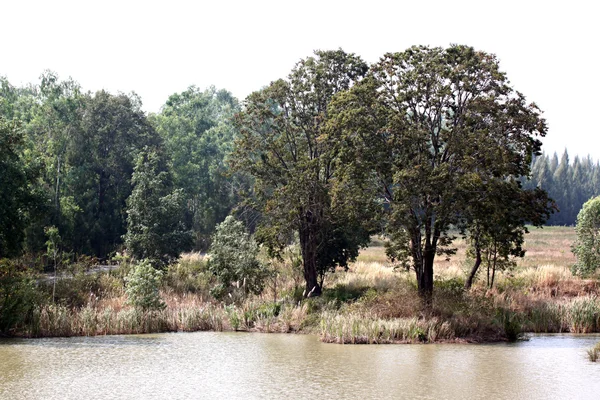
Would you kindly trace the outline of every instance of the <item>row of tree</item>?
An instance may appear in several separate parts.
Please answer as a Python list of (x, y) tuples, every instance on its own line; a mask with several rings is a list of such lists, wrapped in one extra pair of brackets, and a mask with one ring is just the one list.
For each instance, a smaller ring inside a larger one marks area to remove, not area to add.
[(535, 157), (532, 168), (530, 180), (524, 181), (524, 188), (531, 188), (538, 187), (545, 190), (556, 202), (560, 211), (551, 216), (546, 224), (575, 226), (578, 213), (585, 202), (591, 198), (600, 194), (600, 165), (590, 157), (580, 158), (576, 156), (571, 162), (567, 151), (565, 150), (560, 159), (555, 152), (551, 157), (545, 154)]
[[(275, 258), (294, 240), (300, 244), (307, 296), (320, 294), (325, 273), (354, 259), (373, 233), (382, 231), (389, 237), (388, 256), (415, 271), (420, 292), (426, 300), (432, 293), (435, 256), (454, 253), (452, 243), (457, 231), (470, 240), (474, 256), (473, 277), (483, 258), (505, 259), (521, 255), (526, 222), (541, 226), (557, 208), (547, 195), (544, 165), (540, 139), (548, 131), (540, 110), (510, 86), (495, 56), (463, 45), (446, 48), (413, 47), (403, 52), (385, 54), (378, 63), (369, 66), (359, 56), (341, 51), (320, 51), (296, 64), (286, 79), (280, 79), (250, 95), (241, 106), (227, 91), (189, 89), (170, 97), (159, 114), (145, 115), (136, 94), (84, 93), (74, 80), (61, 81), (51, 72), (43, 74), (39, 85), (16, 88), (5, 79), (0, 80), (0, 153), (2, 210), (0, 216), (0, 257), (43, 250), (46, 226), (57, 226), (64, 249), (105, 258), (124, 244), (136, 258), (150, 258), (161, 264), (171, 261), (184, 248), (206, 249), (216, 225), (234, 210), (256, 233), (256, 238)], [(562, 178), (586, 182), (584, 162), (570, 165), (568, 159), (549, 174), (564, 195), (559, 201), (573, 194)], [(532, 162), (535, 181), (523, 182), (531, 173)]]
[(495, 57), (466, 46), (452, 46), (448, 48), (413, 47), (403, 52), (385, 54), (378, 63), (369, 66), (357, 56), (340, 51), (316, 52), (315, 56), (300, 61), (288, 76), (249, 96), (236, 121), (239, 132), (233, 168), (248, 172), (255, 178), (253, 204), (263, 215), (256, 235), (276, 255), (297, 233), (302, 254), (307, 295), (320, 294), (323, 274), (329, 269), (347, 264), (367, 242), (370, 232), (382, 227), (389, 238), (388, 255), (415, 271), (420, 294), (428, 302), (433, 291), (434, 260), (437, 255), (453, 253), (454, 227), (469, 239), (477, 256), (472, 275), (477, 273), (483, 253), (493, 251), (498, 259), (521, 255), (525, 223), (543, 224), (556, 207), (543, 189), (525, 190), (520, 177), (529, 176), (532, 157), (541, 154), (540, 138), (546, 134), (547, 127), (539, 109), (510, 86)]
[[(164, 236), (163, 241), (170, 239), (168, 233), (175, 225), (177, 233), (187, 232), (193, 236), (182, 241), (184, 247), (165, 244), (162, 248), (173, 247), (169, 254), (184, 248), (204, 249), (215, 225), (227, 216), (236, 202), (233, 189), (236, 179), (226, 175), (224, 158), (231, 151), (234, 135), (231, 119), (240, 109), (238, 102), (230, 93), (212, 88), (202, 92), (194, 87), (170, 97), (159, 114), (147, 116), (141, 109), (141, 100), (134, 94), (85, 93), (74, 80), (60, 81), (54, 73), (48, 71), (42, 75), (40, 84), (17, 88), (4, 79), (0, 79), (0, 118), (2, 130), (2, 219), (0, 223), (0, 258), (16, 254), (23, 250), (33, 253), (43, 250), (46, 239), (43, 227), (57, 226), (64, 249), (105, 259), (121, 245), (127, 232), (128, 218), (131, 225), (129, 243), (135, 248), (135, 242), (149, 235)], [(172, 222), (163, 222), (168, 214)]]

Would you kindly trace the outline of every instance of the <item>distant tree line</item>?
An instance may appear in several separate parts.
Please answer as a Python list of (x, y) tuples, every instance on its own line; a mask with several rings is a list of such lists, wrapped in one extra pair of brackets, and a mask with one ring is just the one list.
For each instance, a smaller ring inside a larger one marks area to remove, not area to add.
[(572, 226), (576, 224), (577, 216), (584, 203), (590, 199), (600, 194), (600, 165), (589, 156), (584, 158), (576, 156), (571, 160), (566, 149), (560, 158), (555, 152), (552, 156), (544, 154), (534, 157), (532, 164), (530, 180), (524, 180), (524, 188), (529, 189), (537, 187), (545, 190), (558, 206), (559, 212), (554, 213), (547, 221), (547, 225), (567, 225)]

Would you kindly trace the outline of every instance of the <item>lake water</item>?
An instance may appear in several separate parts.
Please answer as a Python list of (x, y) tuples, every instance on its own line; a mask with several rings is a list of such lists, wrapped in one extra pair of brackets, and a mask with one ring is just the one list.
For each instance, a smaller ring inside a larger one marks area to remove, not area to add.
[(533, 399), (600, 399), (600, 364), (588, 361), (586, 350), (600, 340), (600, 336), (549, 335), (533, 337), (528, 341), (511, 344), (469, 345), (454, 344), (426, 345), (346, 345), (324, 344), (311, 335), (197, 332), (145, 335), (35, 339), (30, 340), (12, 339), (0, 340), (0, 399), (252, 399), (256, 398), (327, 399)]

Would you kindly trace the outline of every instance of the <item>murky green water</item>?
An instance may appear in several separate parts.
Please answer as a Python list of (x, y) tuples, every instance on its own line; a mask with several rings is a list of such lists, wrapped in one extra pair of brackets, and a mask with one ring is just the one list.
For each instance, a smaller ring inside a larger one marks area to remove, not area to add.
[(515, 344), (471, 345), (404, 345), (360, 346), (323, 344), (313, 336), (295, 335), (218, 333), (201, 332), (170, 334), (0, 341), (0, 399), (120, 399), (271, 398), (321, 398), (470, 399), (600, 399), (600, 364), (589, 363), (585, 350), (600, 340), (600, 336), (537, 336), (528, 341)]

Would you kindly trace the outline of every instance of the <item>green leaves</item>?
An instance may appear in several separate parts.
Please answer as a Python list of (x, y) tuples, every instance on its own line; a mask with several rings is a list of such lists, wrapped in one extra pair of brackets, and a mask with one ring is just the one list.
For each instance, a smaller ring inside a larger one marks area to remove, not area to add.
[(355, 218), (358, 212), (350, 210), (355, 205), (351, 197), (332, 193), (333, 182), (338, 178), (337, 167), (338, 152), (323, 134), (330, 100), (336, 94), (348, 89), (366, 73), (367, 65), (357, 56), (338, 51), (315, 51), (315, 56), (299, 61), (286, 79), (273, 82), (267, 87), (247, 97), (244, 110), (236, 116), (236, 126), (240, 134), (231, 160), (234, 170), (247, 172), (254, 178), (252, 206), (262, 213), (256, 236), (275, 254), (289, 243), (297, 232), (302, 250), (307, 293), (320, 294), (320, 286), (316, 278), (338, 265), (344, 266), (357, 254), (358, 246), (368, 241), (368, 233)]
[(208, 266), (209, 271), (217, 277), (218, 285), (211, 289), (211, 293), (218, 298), (223, 298), (227, 295), (234, 297), (245, 297), (248, 293), (260, 294), (264, 287), (265, 281), (270, 272), (257, 258), (260, 248), (246, 230), (242, 222), (237, 220), (232, 216), (228, 216), (216, 229), (209, 252), (210, 258)]
[(574, 274), (582, 276), (587, 276), (597, 271), (600, 265), (600, 197), (595, 197), (586, 202), (577, 217), (577, 223), (576, 227), (577, 239), (572, 248), (573, 253), (577, 256), (577, 261), (572, 269)]
[[(379, 197), (386, 206), (388, 234), (403, 242), (391, 245), (389, 253), (405, 264), (410, 259), (415, 270), (421, 291), (431, 293), (433, 286), (433, 259), (436, 253), (447, 253), (452, 239), (447, 233), (450, 227), (461, 222), (470, 206), (479, 199), (478, 192), (485, 192), (485, 182), (515, 179), (528, 174), (532, 154), (538, 153), (541, 144), (537, 137), (546, 135), (546, 126), (537, 106), (526, 104), (524, 97), (509, 86), (504, 73), (500, 72), (496, 57), (466, 46), (452, 46), (447, 49), (416, 46), (401, 53), (387, 53), (372, 67), (367, 77), (347, 92), (334, 97), (330, 107), (330, 118), (327, 129), (329, 141), (338, 143), (345, 165), (367, 167), (379, 185)], [(372, 179), (368, 173), (360, 179)]]
[(164, 160), (156, 152), (143, 153), (138, 156), (132, 179), (133, 190), (127, 201), (127, 233), (124, 238), (126, 246), (135, 259), (148, 259), (157, 267), (163, 267), (170, 262), (178, 258), (181, 252), (191, 247), (191, 234), (183, 222), (184, 200), (182, 189), (172, 189), (172, 180)]
[(35, 176), (27, 168), (24, 161), (23, 152), (24, 137), (17, 121), (7, 121), (0, 115), (0, 259), (17, 254), (20, 249), (24, 235), (28, 212), (35, 204), (36, 197), (32, 187)]
[(134, 266), (131, 272), (125, 277), (125, 292), (127, 296), (127, 303), (144, 311), (162, 310), (166, 307), (160, 296), (159, 290), (163, 272), (154, 268), (149, 260), (143, 260)]
[(159, 132), (164, 141), (166, 150), (172, 160), (174, 185), (184, 189), (183, 195), (186, 200), (186, 223), (192, 228), (195, 238), (195, 248), (205, 250), (215, 226), (228, 215), (237, 199), (232, 186), (239, 184), (239, 176), (228, 176), (226, 156), (231, 150), (235, 133), (232, 123), (233, 115), (240, 110), (236, 99), (226, 90), (217, 90), (213, 87), (203, 91), (193, 86), (183, 92), (174, 94), (169, 97), (160, 114), (153, 117)]

